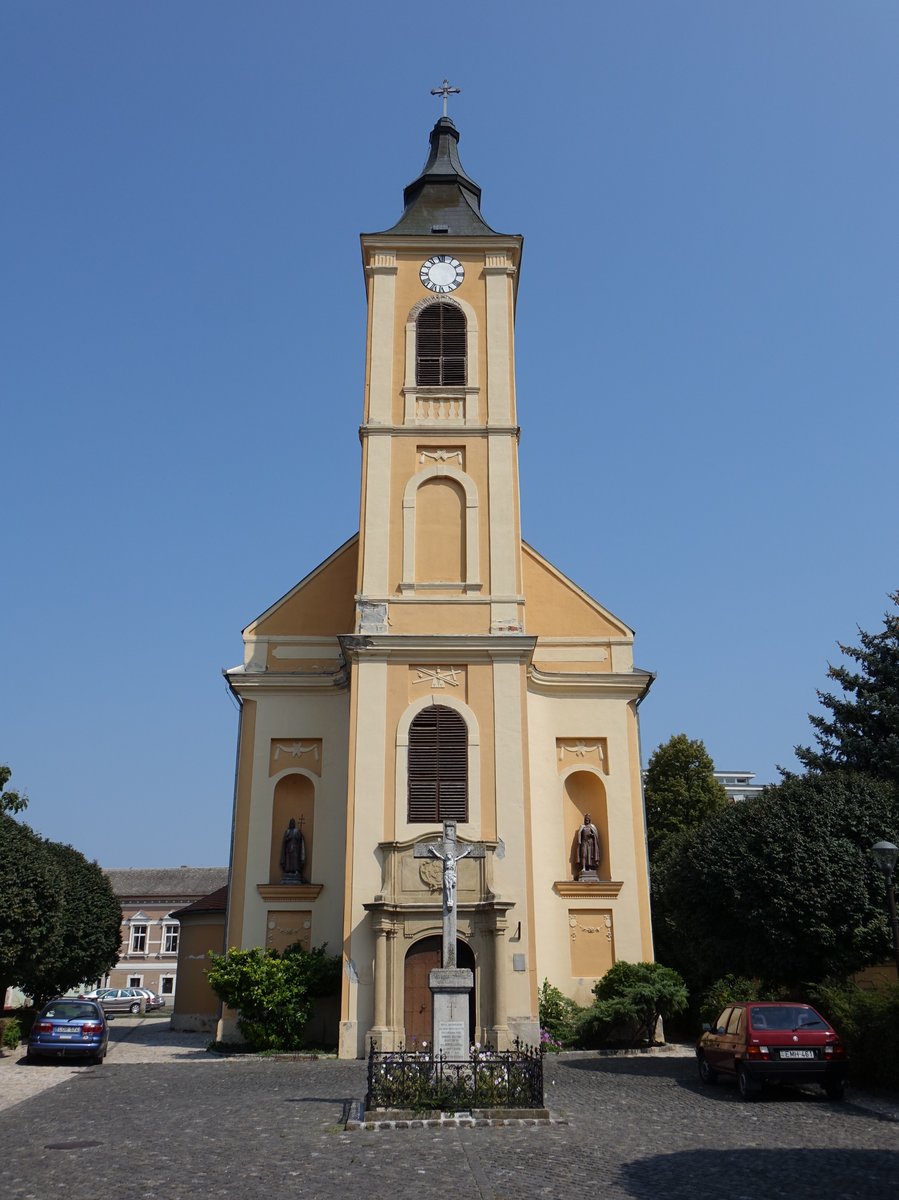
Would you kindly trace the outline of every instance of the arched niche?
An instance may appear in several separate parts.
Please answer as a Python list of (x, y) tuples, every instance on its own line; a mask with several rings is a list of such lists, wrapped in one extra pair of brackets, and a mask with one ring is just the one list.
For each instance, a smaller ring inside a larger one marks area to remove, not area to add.
[(599, 834), (601, 845), (601, 854), (598, 872), (600, 880), (612, 879), (609, 845), (608, 807), (604, 783), (597, 772), (591, 769), (574, 769), (566, 775), (563, 781), (563, 799), (565, 840), (568, 856), (569, 878), (576, 879), (578, 872), (578, 831), (584, 820), (588, 813)]
[[(478, 497), (476, 485), (466, 472), (445, 463), (440, 463), (411, 475), (406, 485), (403, 498), (403, 578), (400, 586), (402, 591), (413, 591), (419, 586), (461, 585), (466, 591), (480, 590), (478, 526)], [(440, 543), (445, 535), (435, 523), (446, 515), (447, 511), (451, 512), (458, 534), (450, 538), (450, 549), (446, 551), (439, 546), (429, 546), (418, 532), (419, 521), (424, 521), (431, 532), (430, 541)], [(455, 555), (459, 555), (460, 563), (450, 578), (439, 579), (430, 574), (442, 562)], [(443, 486), (429, 495), (424, 490), (438, 480)], [(425, 509), (420, 511), (421, 496), (427, 496)], [(418, 562), (422, 553), (425, 561)]]
[(425, 482), (417, 491), (415, 522), (415, 582), (440, 582), (463, 583), (465, 575), (465, 493), (457, 481), (446, 477), (434, 477)]
[(280, 861), (283, 836), (291, 818), (295, 820), (303, 835), (305, 842), (306, 858), (304, 872), (304, 882), (310, 882), (313, 878), (313, 855), (315, 787), (312, 779), (302, 772), (289, 772), (278, 779), (275, 785), (273, 801), (269, 883), (280, 883), (282, 876)]

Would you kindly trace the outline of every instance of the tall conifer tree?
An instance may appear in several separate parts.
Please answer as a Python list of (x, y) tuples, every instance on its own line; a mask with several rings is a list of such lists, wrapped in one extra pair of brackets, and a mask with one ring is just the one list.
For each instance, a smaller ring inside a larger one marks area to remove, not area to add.
[[(851, 665), (829, 666), (828, 678), (839, 685), (842, 695), (818, 691), (819, 702), (828, 711), (824, 714), (810, 714), (809, 719), (814, 729), (818, 748), (797, 746), (794, 753), (808, 771), (822, 772), (845, 768), (865, 773), (899, 785), (899, 613), (887, 611), (883, 630), (872, 634), (859, 629), (860, 646), (839, 645), (841, 652), (859, 668), (853, 671)], [(888, 597), (899, 608), (899, 590)]]

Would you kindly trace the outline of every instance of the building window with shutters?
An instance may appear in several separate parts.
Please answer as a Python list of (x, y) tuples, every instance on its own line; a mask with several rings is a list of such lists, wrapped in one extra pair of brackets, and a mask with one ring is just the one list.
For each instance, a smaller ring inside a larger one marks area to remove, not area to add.
[(466, 822), (468, 818), (468, 732), (464, 718), (453, 709), (442, 705), (430, 705), (417, 714), (409, 728), (408, 759), (408, 822), (413, 823), (441, 823), (447, 820)]
[(466, 356), (466, 320), (462, 311), (455, 305), (440, 302), (429, 305), (420, 312), (416, 324), (416, 383), (420, 386), (464, 386), (467, 381)]

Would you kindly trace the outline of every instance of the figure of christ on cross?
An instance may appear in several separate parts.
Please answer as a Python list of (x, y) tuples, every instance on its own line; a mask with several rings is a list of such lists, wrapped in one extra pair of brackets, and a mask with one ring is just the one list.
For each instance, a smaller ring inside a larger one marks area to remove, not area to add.
[(456, 906), (457, 872), (456, 864), (463, 857), (481, 858), (485, 857), (485, 846), (481, 843), (468, 844), (461, 852), (457, 850), (455, 821), (445, 821), (443, 827), (443, 836), (440, 843), (419, 843), (414, 846), (414, 858), (437, 858), (443, 862), (443, 930), (442, 967), (456, 967), (457, 913)]

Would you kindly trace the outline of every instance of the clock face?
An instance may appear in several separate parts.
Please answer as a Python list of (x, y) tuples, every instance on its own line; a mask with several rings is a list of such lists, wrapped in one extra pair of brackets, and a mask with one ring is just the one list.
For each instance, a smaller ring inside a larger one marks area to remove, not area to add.
[(436, 255), (423, 263), (420, 270), (420, 278), (423, 285), (430, 290), (436, 293), (447, 293), (455, 290), (464, 281), (464, 266), (455, 258), (448, 255)]

